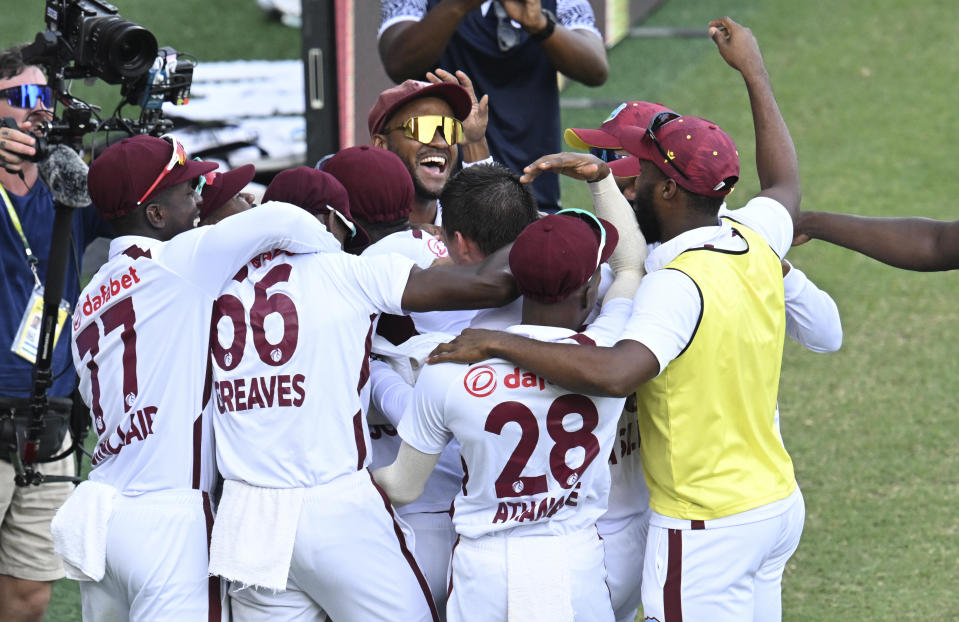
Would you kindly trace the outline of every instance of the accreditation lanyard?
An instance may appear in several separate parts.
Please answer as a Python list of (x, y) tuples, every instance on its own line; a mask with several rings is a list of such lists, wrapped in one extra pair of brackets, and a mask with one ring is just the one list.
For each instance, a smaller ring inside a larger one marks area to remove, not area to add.
[(0, 184), (0, 194), (2, 197), (8, 213), (13, 225), (20, 237), (24, 248), (27, 262), (33, 274), (37, 288), (41, 286), (37, 268), (38, 260), (32, 250), (23, 230), (19, 217), (4, 187)]

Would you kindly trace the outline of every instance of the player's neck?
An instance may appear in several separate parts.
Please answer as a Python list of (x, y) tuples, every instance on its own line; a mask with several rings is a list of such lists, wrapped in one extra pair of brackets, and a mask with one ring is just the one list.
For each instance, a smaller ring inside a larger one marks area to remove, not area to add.
[(409, 219), (409, 222), (414, 225), (419, 224), (433, 224), (436, 218), (437, 210), (437, 199), (421, 199), (418, 197), (414, 199)]
[(577, 331), (583, 324), (583, 315), (581, 307), (570, 298), (555, 304), (545, 304), (527, 298), (523, 298), (523, 304), (522, 323), (528, 325), (552, 326)]
[(37, 181), (38, 173), (36, 165), (32, 163), (25, 164), (22, 171), (23, 177), (15, 173), (11, 173), (0, 167), (0, 183), (9, 194), (13, 194), (19, 196), (25, 196)]

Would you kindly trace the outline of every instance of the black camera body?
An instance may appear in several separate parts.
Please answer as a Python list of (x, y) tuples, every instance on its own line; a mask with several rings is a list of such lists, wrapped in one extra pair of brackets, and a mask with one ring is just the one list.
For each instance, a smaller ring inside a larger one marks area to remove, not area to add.
[[(38, 139), (37, 153), (32, 159), (40, 160), (47, 156), (47, 145), (66, 144), (79, 151), (85, 134), (100, 131), (120, 131), (129, 134), (161, 134), (172, 129), (172, 122), (162, 117), (161, 107), (165, 100), (180, 105), (188, 101), (195, 62), (170, 47), (158, 48), (155, 36), (148, 30), (120, 16), (116, 7), (101, 0), (46, 0), (45, 13), (46, 30), (37, 34), (35, 40), (21, 50), (25, 63), (44, 66), (61, 108), (58, 117), (40, 126), (34, 134)], [(65, 80), (98, 78), (110, 84), (120, 84), (122, 99), (114, 116), (100, 121), (96, 108), (69, 94)], [(142, 107), (138, 120), (120, 118), (119, 110), (125, 103)]]

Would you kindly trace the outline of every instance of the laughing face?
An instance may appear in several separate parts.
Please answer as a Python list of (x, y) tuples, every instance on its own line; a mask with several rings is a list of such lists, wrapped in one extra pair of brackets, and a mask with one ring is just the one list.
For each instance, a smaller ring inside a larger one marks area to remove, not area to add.
[(388, 121), (383, 134), (378, 134), (373, 137), (373, 145), (384, 147), (397, 154), (407, 167), (413, 180), (416, 198), (420, 200), (432, 200), (439, 197), (450, 176), (458, 154), (457, 146), (448, 144), (438, 129), (429, 143), (425, 144), (406, 136), (403, 130), (403, 125), (408, 119), (423, 115), (439, 115), (454, 117), (452, 109), (445, 100), (434, 97), (422, 97), (409, 102), (397, 110)]

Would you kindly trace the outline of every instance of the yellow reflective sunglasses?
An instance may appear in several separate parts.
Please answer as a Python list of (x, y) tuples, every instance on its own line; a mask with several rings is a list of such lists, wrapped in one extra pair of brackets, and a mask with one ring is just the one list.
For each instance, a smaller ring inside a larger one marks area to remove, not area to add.
[(402, 129), (405, 136), (425, 144), (431, 143), (438, 129), (448, 145), (453, 145), (462, 142), (464, 137), (462, 124), (458, 119), (440, 115), (423, 115), (408, 119), (400, 126), (392, 128), (384, 129), (383, 133), (388, 133)]

